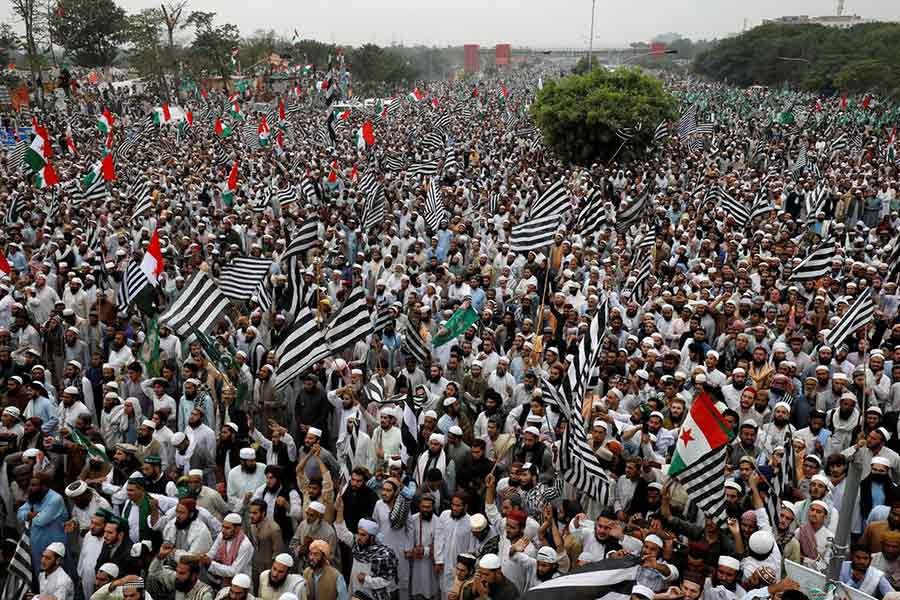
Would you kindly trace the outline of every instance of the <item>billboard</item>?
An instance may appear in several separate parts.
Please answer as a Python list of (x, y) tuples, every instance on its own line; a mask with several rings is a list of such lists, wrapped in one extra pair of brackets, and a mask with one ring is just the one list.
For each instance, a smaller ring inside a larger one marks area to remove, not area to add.
[(466, 73), (475, 73), (480, 71), (480, 56), (479, 54), (480, 48), (478, 44), (466, 44), (464, 47), (464, 69)]
[(497, 44), (495, 51), (495, 64), (498, 68), (507, 67), (510, 65), (511, 53), (511, 48), (510, 44)]

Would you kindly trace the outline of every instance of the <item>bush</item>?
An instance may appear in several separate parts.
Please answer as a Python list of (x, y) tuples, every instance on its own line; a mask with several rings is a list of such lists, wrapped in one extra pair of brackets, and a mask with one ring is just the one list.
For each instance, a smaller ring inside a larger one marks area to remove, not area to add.
[(675, 100), (666, 94), (660, 81), (635, 69), (622, 69), (610, 72), (601, 67), (583, 75), (573, 75), (560, 80), (548, 82), (539, 93), (531, 110), (535, 122), (542, 132), (545, 144), (565, 160), (576, 163), (587, 164), (600, 160), (609, 160), (621, 145), (621, 140), (616, 134), (616, 129), (642, 127), (633, 138), (622, 150), (618, 156), (634, 156), (648, 146), (657, 124), (675, 115)]

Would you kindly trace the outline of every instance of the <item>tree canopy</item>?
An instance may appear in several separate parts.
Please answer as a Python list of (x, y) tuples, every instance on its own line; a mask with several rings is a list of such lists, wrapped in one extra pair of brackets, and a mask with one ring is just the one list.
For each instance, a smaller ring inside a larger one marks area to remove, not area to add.
[(112, 0), (66, 0), (61, 9), (53, 13), (50, 19), (50, 26), (53, 42), (67, 50), (80, 65), (91, 67), (105, 66), (112, 64), (119, 52), (119, 46), (126, 40), (127, 21), (125, 11)]
[(624, 147), (619, 155), (632, 156), (648, 146), (656, 126), (662, 121), (675, 115), (675, 100), (665, 93), (660, 81), (635, 69), (621, 69), (611, 72), (603, 68), (597, 68), (587, 74), (570, 76), (560, 80), (546, 82), (531, 110), (535, 121), (542, 132), (545, 143), (567, 161), (584, 164), (599, 160), (609, 160), (623, 142), (616, 134), (618, 128), (641, 128)]
[(819, 25), (790, 25), (770, 24), (757, 27), (735, 37), (724, 40), (697, 56), (694, 67), (698, 73), (740, 86), (789, 84), (807, 90), (829, 93), (833, 91), (853, 93), (871, 92), (900, 98), (900, 24), (888, 23), (859, 24), (849, 29), (832, 28)]

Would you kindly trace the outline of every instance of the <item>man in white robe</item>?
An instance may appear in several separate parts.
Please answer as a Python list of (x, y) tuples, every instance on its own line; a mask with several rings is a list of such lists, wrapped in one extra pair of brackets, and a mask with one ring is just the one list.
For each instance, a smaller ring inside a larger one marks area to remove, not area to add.
[(418, 504), (419, 512), (409, 518), (408, 530), (409, 536), (409, 544), (405, 551), (405, 557), (411, 561), (411, 574), (410, 593), (411, 597), (433, 600), (437, 600), (440, 596), (440, 580), (435, 572), (434, 565), (434, 549), (436, 528), (438, 519), (433, 515), (435, 500), (430, 494), (424, 494), (419, 500)]
[(472, 543), (471, 523), (470, 517), (466, 512), (466, 506), (462, 497), (457, 495), (451, 499), (451, 509), (443, 511), (438, 520), (435, 533), (434, 561), (436, 569), (440, 576), (442, 598), (446, 599), (447, 594), (454, 582), (456, 561), (458, 555), (467, 552)]

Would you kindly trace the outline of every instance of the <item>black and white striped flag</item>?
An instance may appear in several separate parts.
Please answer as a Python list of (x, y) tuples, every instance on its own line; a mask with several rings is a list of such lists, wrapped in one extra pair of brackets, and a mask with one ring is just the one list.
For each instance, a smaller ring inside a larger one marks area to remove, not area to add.
[(433, 131), (426, 134), (423, 138), (422, 145), (425, 150), (432, 151), (438, 150), (443, 148), (445, 144), (445, 138), (444, 134), (436, 131)]
[(458, 172), (459, 170), (455, 147), (454, 145), (448, 145), (446, 149), (443, 170), (444, 175), (446, 176), (450, 170)]
[(298, 198), (295, 188), (292, 185), (285, 188), (278, 190), (276, 194), (276, 198), (281, 208), (283, 209), (291, 204), (296, 202)]
[(665, 120), (659, 124), (654, 132), (653, 139), (654, 143), (658, 143), (665, 140), (669, 137), (669, 131), (668, 124)]
[(570, 208), (570, 204), (569, 193), (563, 180), (557, 180), (546, 189), (541, 195), (532, 205), (529, 210), (528, 216), (529, 220), (538, 219), (549, 216), (559, 216)]
[(366, 301), (366, 292), (364, 288), (358, 286), (349, 294), (340, 310), (332, 320), (325, 336), (332, 351), (337, 352), (358, 342), (365, 339), (372, 334), (374, 330), (371, 315), (371, 310)]
[(791, 281), (807, 281), (816, 280), (826, 275), (831, 269), (831, 262), (836, 254), (836, 243), (833, 237), (825, 240), (814, 250), (807, 255), (792, 271), (790, 278)]
[(635, 282), (631, 290), (631, 300), (638, 304), (638, 306), (642, 306), (646, 295), (645, 285), (651, 273), (652, 262), (648, 257), (644, 262), (637, 274)]
[(693, 104), (683, 113), (678, 122), (677, 127), (677, 134), (680, 141), (684, 144), (686, 144), (688, 140), (695, 132), (697, 128), (697, 105)]
[(254, 296), (259, 306), (263, 313), (267, 312), (272, 308), (274, 301), (274, 295), (270, 277), (266, 276), (257, 286)]
[(2, 599), (7, 600), (22, 600), (32, 591), (32, 566), (30, 532), (30, 525), (27, 525), (20, 537), (11, 560), (7, 566), (7, 576), (2, 593)]
[(426, 196), (424, 214), (424, 218), (429, 230), (433, 233), (437, 232), (442, 221), (446, 220), (446, 209), (443, 200), (438, 178), (434, 177), (429, 180)]
[(607, 223), (607, 215), (605, 205), (605, 200), (598, 189), (592, 189), (579, 213), (575, 227), (577, 232), (584, 237), (590, 236), (600, 231), (601, 226)]
[(641, 220), (649, 199), (649, 193), (644, 193), (641, 197), (637, 199), (630, 205), (621, 210), (617, 216), (615, 226), (618, 233), (625, 233), (635, 224)]
[(279, 345), (276, 351), (277, 365), (275, 376), (275, 383), (276, 389), (281, 390), (287, 387), (298, 377), (318, 362), (331, 354), (327, 342), (319, 330), (318, 324), (315, 317), (308, 307), (302, 307), (298, 313), (285, 338)]
[(117, 307), (120, 312), (125, 312), (135, 300), (142, 290), (152, 284), (146, 273), (142, 270), (139, 264), (131, 260), (128, 264), (122, 280), (118, 287), (116, 297)]
[(867, 287), (863, 290), (845, 313), (840, 318), (837, 324), (829, 332), (825, 340), (826, 345), (835, 348), (843, 343), (850, 336), (862, 328), (873, 323), (875, 308), (871, 293), (871, 288)]
[(414, 165), (407, 170), (407, 173), (411, 175), (417, 175), (434, 176), (439, 174), (441, 169), (440, 166), (440, 159), (431, 159), (433, 160), (418, 163)]
[(385, 155), (381, 161), (382, 167), (386, 170), (395, 172), (404, 170), (406, 167), (405, 161), (402, 159), (393, 155)]
[(318, 229), (319, 223), (319, 219), (312, 219), (306, 221), (292, 233), (292, 240), (284, 252), (279, 258), (279, 262), (285, 262), (292, 258), (296, 258), (302, 262), (305, 257), (305, 253), (309, 250), (317, 246), (319, 242)]
[(219, 281), (220, 288), (223, 294), (232, 300), (241, 301), (250, 299), (257, 290), (257, 287), (268, 273), (272, 263), (271, 259), (251, 257), (237, 257), (223, 267)]
[(228, 306), (229, 300), (216, 285), (210, 275), (204, 271), (197, 271), (171, 306), (159, 318), (159, 323), (168, 325), (185, 341), (193, 340), (192, 326), (205, 333), (209, 332)]
[(19, 140), (16, 144), (13, 149), (7, 151), (6, 157), (7, 161), (7, 165), (10, 173), (18, 173), (22, 168), (26, 151), (29, 146), (28, 142), (24, 140)]
[(375, 317), (374, 332), (379, 333), (387, 327), (395, 322), (395, 316), (393, 311), (388, 306), (384, 306), (379, 308)]
[(19, 193), (14, 191), (11, 195), (7, 208), (6, 217), (6, 225), (17, 222), (19, 220), (19, 216), (24, 206), (24, 202), (22, 197)]
[(537, 219), (529, 219), (522, 223), (512, 227), (510, 238), (510, 250), (515, 253), (526, 252), (539, 249), (550, 245), (553, 241), (559, 225), (559, 215), (550, 215)]
[(134, 208), (132, 212), (132, 223), (139, 223), (142, 216), (152, 208), (151, 197), (151, 192), (152, 188), (149, 181), (142, 179), (139, 182), (131, 187), (128, 194), (129, 198), (134, 201)]
[(640, 563), (637, 557), (627, 556), (623, 558), (604, 559), (574, 568), (567, 573), (539, 583), (523, 594), (522, 600), (596, 600), (628, 600), (632, 598), (631, 592), (637, 580)]
[(364, 207), (363, 215), (361, 220), (364, 234), (373, 231), (381, 227), (385, 219), (386, 209), (386, 199), (382, 186), (379, 184), (374, 190), (367, 195)]
[(430, 355), (430, 350), (420, 334), (415, 325), (411, 324), (405, 331), (403, 337), (403, 347), (408, 354), (413, 356), (420, 365), (424, 365), (427, 359)]

